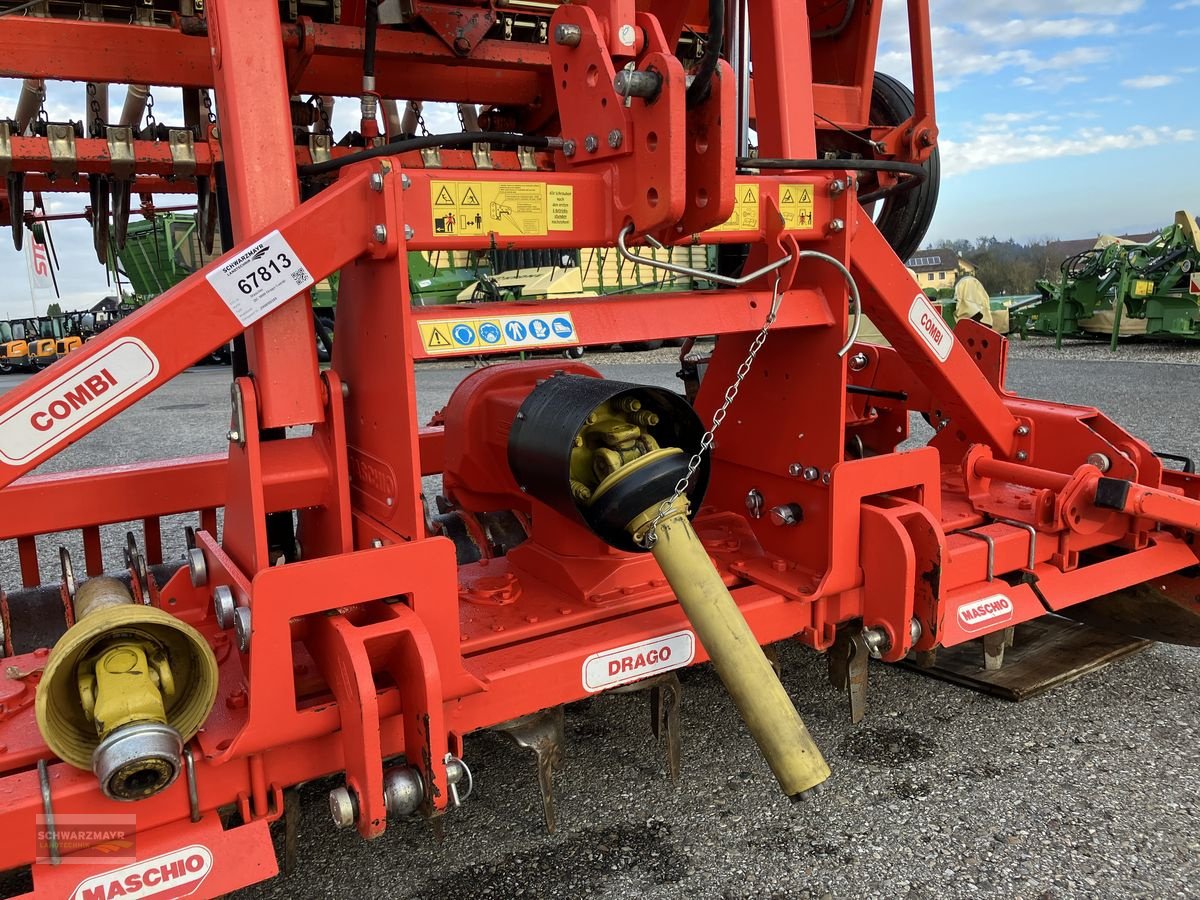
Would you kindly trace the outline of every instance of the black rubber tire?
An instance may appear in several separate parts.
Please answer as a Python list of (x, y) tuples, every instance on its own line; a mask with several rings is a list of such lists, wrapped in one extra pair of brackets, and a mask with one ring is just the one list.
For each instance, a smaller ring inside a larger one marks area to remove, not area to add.
[[(927, 174), (926, 182), (911, 190), (898, 192), (884, 198), (875, 223), (901, 259), (907, 261), (920, 247), (930, 226), (936, 209), (940, 188), (940, 151), (936, 148), (924, 164)], [(871, 123), (881, 125), (898, 125), (913, 116), (915, 106), (913, 93), (903, 83), (888, 75), (876, 72), (872, 94)]]

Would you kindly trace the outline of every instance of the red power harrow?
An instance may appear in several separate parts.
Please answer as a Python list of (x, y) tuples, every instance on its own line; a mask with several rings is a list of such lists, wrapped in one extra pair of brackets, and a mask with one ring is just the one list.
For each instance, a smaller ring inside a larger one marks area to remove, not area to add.
[[(32, 103), (0, 125), (7, 222), (21, 235), (25, 192), (90, 192), (98, 247), (121, 240), (132, 194), (195, 193), (210, 241), (221, 216), (228, 253), (0, 400), (0, 538), (17, 543), (21, 571), (5, 578), (0, 714), (0, 870), (33, 865), (33, 897), (214, 896), (277, 874), (269, 832), (290, 785), (345, 772), (330, 800), (336, 821), (372, 839), (397, 815), (446, 816), (468, 796), (472, 776), (463, 737), (496, 727), (538, 751), (548, 824), (554, 821), (550, 780), (563, 704), (631, 684), (651, 688), (659, 709), (678, 700), (674, 669), (712, 659), (787, 794), (805, 794), (829, 773), (759, 647), (793, 638), (863, 673), (867, 652), (893, 662), (982, 638), (994, 658), (1015, 625), (1052, 613), (1107, 614), (1141, 636), (1192, 643), (1197, 597), (1200, 477), (1166, 469), (1150, 448), (1096, 410), (1022, 398), (1005, 390), (1006, 340), (971, 321), (949, 330), (900, 262), (920, 243), (936, 200), (937, 164), (927, 3), (908, 0), (915, 91), (874, 73), (882, 5), (830, 0), (508, 2), (200, 0), (2, 0), (0, 72), (24, 79)], [(407, 253), (636, 246), (720, 244), (713, 290), (523, 303), (413, 307)], [(232, 339), (244, 342), (245, 364), (234, 372), (228, 454), (52, 475), (27, 473)], [(700, 336), (719, 337), (693, 405), (662, 389), (607, 382), (586, 365), (534, 362), (486, 367), (464, 380), (433, 427), (417, 419), (414, 365), (424, 359)], [(49, 122), (35, 102), (45, 80), (183, 87), (184, 124)], [(134, 813), (137, 851), (119, 867), (57, 837), (71, 820)], [(333, 365), (318, 366), (308, 288), (341, 271)], [(417, 103), (401, 117), (394, 98), (462, 103), (480, 130), (414, 137)], [(334, 95), (359, 97), (364, 121), (356, 139), (336, 148), (315, 111)], [(41, 583), (38, 538), (81, 532), (82, 566), (63, 553), (61, 584)], [(101, 526), (140, 520), (121, 571), (106, 573)], [(163, 560), (161, 519), (194, 513), (185, 561)], [(926, 447), (901, 451), (916, 412), (937, 430)], [(887, 349), (854, 342), (863, 314), (889, 339)], [(433, 515), (421, 478), (443, 476), (442, 515)]]

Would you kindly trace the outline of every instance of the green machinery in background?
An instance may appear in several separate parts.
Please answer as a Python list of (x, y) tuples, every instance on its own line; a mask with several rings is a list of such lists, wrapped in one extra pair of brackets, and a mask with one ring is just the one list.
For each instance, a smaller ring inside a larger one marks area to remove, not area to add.
[(1038, 281), (1039, 297), (1012, 307), (1012, 331), (1024, 337), (1030, 335), (1054, 336), (1060, 348), (1064, 337), (1108, 336), (1115, 352), (1122, 337), (1140, 336), (1188, 339), (1200, 338), (1200, 229), (1193, 215), (1180, 211), (1173, 223), (1147, 244), (1137, 244), (1113, 238), (1102, 238), (1094, 248), (1069, 258), (1063, 263), (1061, 279)]
[[(482, 252), (444, 251), (408, 253), (410, 287), (414, 305), (429, 306), (468, 301), (551, 300), (560, 297), (710, 289), (712, 282), (671, 273), (622, 258), (614, 249), (588, 249), (576, 250), (514, 251), (499, 249)], [(176, 285), (213, 259), (203, 251), (194, 214), (163, 212), (143, 221), (129, 223), (125, 246), (117, 252), (116, 280), (123, 311), (136, 308)], [(311, 289), (320, 359), (329, 360), (335, 328), (338, 277), (336, 273)], [(715, 247), (645, 248), (635, 249), (635, 255), (674, 263), (703, 271), (716, 271)], [(213, 353), (213, 362), (228, 361), (228, 351)], [(662, 342), (632, 346), (627, 349), (652, 349)]]

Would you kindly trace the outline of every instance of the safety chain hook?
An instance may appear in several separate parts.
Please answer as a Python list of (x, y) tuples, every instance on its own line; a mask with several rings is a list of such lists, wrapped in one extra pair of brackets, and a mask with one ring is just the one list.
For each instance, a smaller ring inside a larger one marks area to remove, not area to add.
[(772, 301), (769, 312), (762, 328), (751, 344), (747, 356), (739, 367), (734, 380), (725, 393), (723, 405), (714, 413), (711, 428), (703, 435), (699, 448), (689, 461), (686, 471), (676, 484), (672, 495), (661, 503), (657, 514), (641, 536), (641, 545), (647, 549), (652, 548), (657, 539), (657, 526), (671, 513), (676, 504), (686, 491), (691, 480), (702, 463), (704, 456), (712, 447), (716, 433), (726, 419), (728, 411), (737, 397), (742, 384), (751, 371), (756, 358), (766, 341), (770, 330), (777, 320), (782, 298), (781, 284), (782, 274), (777, 272), (774, 285)]

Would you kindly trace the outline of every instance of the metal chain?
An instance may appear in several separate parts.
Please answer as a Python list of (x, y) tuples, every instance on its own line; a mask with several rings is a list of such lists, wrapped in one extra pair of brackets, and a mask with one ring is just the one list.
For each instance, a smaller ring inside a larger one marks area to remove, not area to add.
[(409, 101), (411, 110), (416, 114), (419, 131), (422, 136), (428, 136), (430, 133), (426, 125), (423, 115), (423, 107), (415, 101)]
[(213, 102), (210, 93), (206, 90), (200, 90), (201, 98), (203, 106), (207, 114), (209, 124), (217, 124), (217, 117), (214, 111)]
[(147, 132), (152, 132), (156, 128), (157, 124), (153, 111), (154, 107), (154, 96), (149, 92), (146, 99), (145, 116), (145, 125)]
[(776, 321), (782, 300), (781, 285), (781, 274), (777, 273), (770, 310), (762, 328), (751, 344), (747, 356), (738, 369), (734, 380), (725, 393), (723, 405), (714, 413), (711, 427), (703, 436), (699, 448), (689, 461), (686, 472), (676, 484), (672, 495), (660, 505), (657, 515), (648, 526), (642, 539), (642, 545), (649, 550), (657, 540), (657, 527), (671, 512), (674, 505), (685, 493), (692, 478), (702, 464), (704, 455), (710, 450), (715, 440), (716, 433), (726, 419), (727, 415), (767, 338), (770, 330)]
[(92, 123), (91, 134), (95, 137), (104, 136), (106, 123), (102, 115), (99, 101), (97, 88), (95, 82), (88, 82), (86, 89), (89, 101), (89, 105), (92, 116)]
[(308, 103), (313, 106), (316, 117), (316, 126), (321, 134), (332, 135), (332, 125), (322, 98), (320, 95), (315, 94), (310, 97)]

